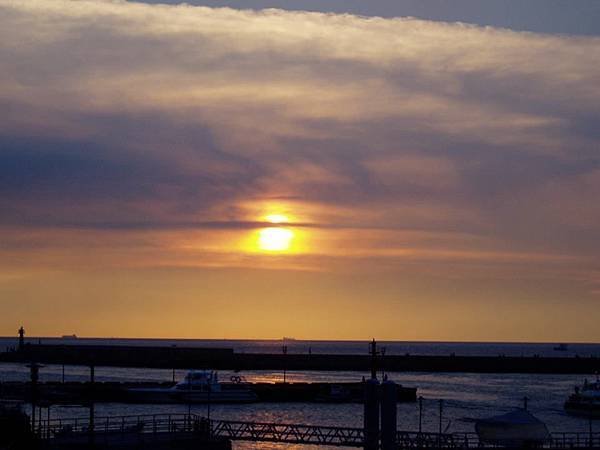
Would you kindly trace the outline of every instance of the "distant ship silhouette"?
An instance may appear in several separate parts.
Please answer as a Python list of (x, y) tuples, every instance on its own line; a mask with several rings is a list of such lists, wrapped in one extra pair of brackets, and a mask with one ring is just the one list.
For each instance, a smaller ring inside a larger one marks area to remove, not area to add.
[(78, 338), (76, 334), (72, 334), (70, 335), (63, 335), (62, 334), (61, 339), (76, 339)]

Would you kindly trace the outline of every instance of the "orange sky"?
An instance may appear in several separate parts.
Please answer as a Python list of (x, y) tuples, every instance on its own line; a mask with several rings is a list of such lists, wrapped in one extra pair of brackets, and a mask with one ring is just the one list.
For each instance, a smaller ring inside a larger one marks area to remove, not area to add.
[(121, 2), (48, 0), (19, 3), (0, 0), (0, 203), (0, 334), (11, 336), (22, 323), (31, 335), (217, 338), (395, 339), (404, 340), (599, 341), (600, 249), (600, 164), (597, 119), (600, 115), (600, 38), (529, 33), (489, 27), (403, 18), (384, 18), (278, 10), (259, 11)]

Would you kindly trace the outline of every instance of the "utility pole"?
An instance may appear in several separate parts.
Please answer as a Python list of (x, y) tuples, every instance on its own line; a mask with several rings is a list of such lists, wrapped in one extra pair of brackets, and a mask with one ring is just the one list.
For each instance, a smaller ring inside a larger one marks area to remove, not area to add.
[(421, 396), (420, 395), (418, 399), (419, 403), (419, 427), (418, 429), (420, 435), (422, 432), (422, 423), (423, 405), (423, 397)]
[(192, 373), (188, 372), (187, 376), (188, 400), (188, 419), (190, 426), (190, 430), (191, 428), (191, 412), (192, 392), (192, 384), (191, 386), (192, 378)]
[(592, 429), (593, 413), (593, 409), (592, 398), (590, 398), (589, 403), (590, 401), (589, 410), (588, 424), (589, 428), (589, 447), (593, 449), (593, 433)]
[[(35, 432), (36, 411), (38, 396), (38, 391), (39, 369), (43, 366), (34, 362), (32, 362), (25, 367), (30, 368), (31, 390), (31, 408), (32, 412), (31, 419), (31, 428), (32, 432)], [(41, 411), (40, 414), (41, 417)]]
[[(208, 384), (208, 391), (207, 412), (207, 417), (209, 432), (209, 437), (212, 429), (211, 424), (211, 401), (212, 383), (212, 379), (211, 379)], [(216, 379), (216, 373), (212, 372), (213, 375), (214, 373), (215, 378), (214, 382), (218, 381)]]
[(381, 347), (380, 353), (381, 357), (381, 367), (382, 381), (385, 381), (386, 377), (385, 372), (384, 362), (385, 363), (384, 359), (386, 351), (386, 347)]
[(282, 347), (282, 351), (284, 356), (283, 361), (283, 382), (285, 385), (286, 381), (286, 371), (287, 353), (288, 349), (287, 345), (283, 345)]
[(171, 345), (171, 352), (172, 370), (172, 383), (175, 383), (175, 360), (176, 344), (172, 344), (174, 345)]
[(439, 418), (438, 437), (438, 448), (441, 448), (442, 427), (443, 405), (443, 401), (441, 398), (439, 401)]
[(94, 399), (95, 391), (94, 393), (95, 373), (95, 367), (92, 363), (90, 366), (90, 376), (89, 399), (89, 439), (90, 445), (93, 449), (94, 443), (94, 435), (95, 423), (94, 425), (95, 417), (95, 408)]

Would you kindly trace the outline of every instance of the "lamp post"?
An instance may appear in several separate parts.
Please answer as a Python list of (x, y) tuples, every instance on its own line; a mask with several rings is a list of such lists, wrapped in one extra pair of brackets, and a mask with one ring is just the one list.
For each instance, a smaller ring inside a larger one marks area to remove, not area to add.
[[(208, 388), (207, 409), (207, 417), (209, 429), (209, 433), (211, 429), (210, 425), (211, 415), (211, 401), (212, 383), (212, 379), (210, 379), (208, 384)], [(216, 377), (216, 373), (215, 375), (213, 371), (214, 376)]]
[(95, 390), (95, 368), (94, 364), (90, 364), (90, 374), (89, 399), (89, 425), (88, 429), (89, 435), (89, 444), (93, 449), (95, 434), (94, 436), (95, 428), (95, 406), (94, 402)]
[(31, 426), (32, 432), (35, 432), (36, 411), (37, 403), (38, 391), (39, 369), (44, 366), (39, 364), (32, 362), (25, 367), (30, 368), (31, 390), (31, 409), (32, 413), (31, 418)]
[(381, 347), (380, 353), (381, 357), (381, 369), (382, 381), (384, 381), (386, 379), (384, 363), (384, 359), (386, 351), (386, 347)]
[(191, 390), (192, 390), (191, 382), (192, 374), (191, 372), (188, 372), (187, 377), (188, 398), (188, 421), (190, 425), (190, 429), (191, 427), (191, 410), (192, 394)]
[(419, 405), (419, 422), (418, 426), (419, 434), (423, 433), (422, 432), (422, 423), (423, 403), (423, 397), (421, 396), (420, 395), (418, 399)]
[(439, 399), (439, 418), (438, 437), (438, 447), (439, 449), (441, 445), (442, 431), (442, 425), (443, 405), (443, 399)]
[(172, 369), (172, 383), (175, 383), (175, 360), (176, 344), (172, 344), (171, 347), (171, 351)]
[(589, 447), (593, 449), (593, 434), (592, 423), (593, 419), (592, 400), (590, 397), (589, 403), (590, 401), (589, 410), (588, 424), (589, 430)]
[(283, 345), (282, 347), (282, 351), (284, 356), (283, 363), (283, 382), (285, 385), (286, 381), (286, 365), (287, 357), (286, 357), (288, 349), (287, 345)]

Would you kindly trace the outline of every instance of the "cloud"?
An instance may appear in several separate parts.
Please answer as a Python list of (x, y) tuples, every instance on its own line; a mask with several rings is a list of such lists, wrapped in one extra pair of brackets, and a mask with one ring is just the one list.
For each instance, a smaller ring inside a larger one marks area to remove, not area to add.
[[(463, 22), (509, 29), (550, 33), (593, 35), (600, 34), (599, 19), (600, 9), (594, 0), (577, 0), (575, 4), (567, 6), (559, 0), (531, 0), (525, 3), (516, 3), (505, 0), (483, 3), (477, 0), (455, 0), (451, 4), (437, 0), (402, 1), (384, 0), (376, 0), (369, 2), (341, 0), (331, 0), (324, 2), (317, 0), (193, 0), (191, 4), (210, 6), (227, 6), (238, 9), (261, 9), (273, 7), (290, 10), (348, 13), (365, 16), (400, 17), (410, 16), (430, 20), (449, 22)], [(177, 4), (179, 0), (146, 0), (145, 3), (164, 3)]]
[[(548, 259), (588, 255), (580, 250), (599, 237), (593, 228), (600, 211), (597, 204), (598, 136), (597, 118), (600, 114), (600, 38), (555, 36), (404, 18), (370, 18), (341, 14), (157, 5), (110, 1), (47, 0), (22, 2), (0, 1), (0, 106), (4, 112), (0, 128), (1, 224), (111, 230), (242, 229), (257, 222), (259, 206), (275, 198), (300, 212), (298, 221), (325, 230), (344, 228), (349, 253), (370, 254), (356, 239), (366, 228), (438, 234), (437, 248), (418, 246), (414, 251), (467, 261), (475, 251), (483, 257), (538, 253)], [(404, 242), (395, 254), (399, 259), (414, 242)], [(440, 237), (461, 235), (461, 243)], [(369, 248), (386, 245), (388, 237)]]

